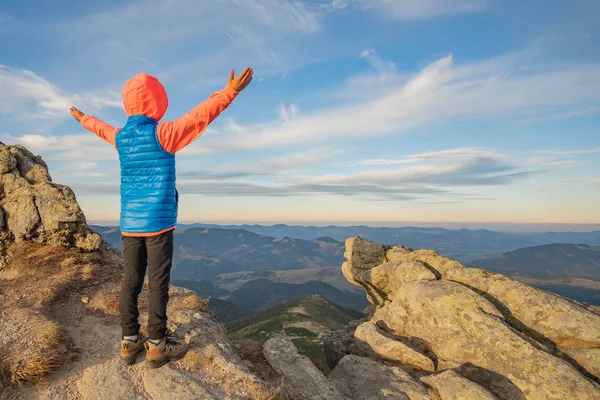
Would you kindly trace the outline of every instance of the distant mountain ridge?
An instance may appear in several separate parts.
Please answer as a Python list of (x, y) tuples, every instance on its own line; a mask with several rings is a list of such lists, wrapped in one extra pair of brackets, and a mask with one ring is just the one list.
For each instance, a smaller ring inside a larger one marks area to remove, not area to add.
[(577, 278), (600, 279), (600, 246), (591, 246), (583, 244), (572, 244), (559, 243), (546, 245), (524, 248), (502, 254), (498, 256), (471, 262), (473, 266), (503, 273), (527, 275), (538, 277), (572, 277)]
[[(244, 271), (269, 270), (289, 270), (340, 266), (343, 261), (343, 243), (328, 238), (324, 240), (306, 240), (287, 237), (278, 238), (266, 236), (240, 229), (202, 228), (176, 230), (174, 265), (172, 275), (174, 279), (202, 280), (211, 279), (220, 274)], [(116, 227), (93, 227), (109, 243), (121, 248), (121, 235)]]
[[(270, 226), (256, 225), (226, 225), (204, 224), (178, 224), (179, 232), (200, 228), (206, 228), (228, 230), (243, 230), (263, 236), (283, 238), (285, 237), (311, 241), (318, 240), (326, 243), (330, 240), (342, 242), (348, 237), (359, 236), (382, 243), (389, 244), (400, 243), (413, 248), (436, 248), (440, 254), (454, 257), (464, 262), (494, 254), (498, 254), (523, 248), (555, 243), (581, 243), (593, 246), (600, 246), (600, 231), (582, 232), (509, 233), (484, 229), (474, 230), (465, 229), (455, 230), (440, 228), (402, 227), (393, 228), (385, 227), (349, 226), (328, 226), (324, 227), (308, 226), (294, 226), (279, 224)], [(111, 230), (105, 227), (94, 227), (100, 233)], [(116, 240), (120, 240), (120, 236), (109, 234), (115, 236)], [(111, 239), (105, 239), (114, 244)]]

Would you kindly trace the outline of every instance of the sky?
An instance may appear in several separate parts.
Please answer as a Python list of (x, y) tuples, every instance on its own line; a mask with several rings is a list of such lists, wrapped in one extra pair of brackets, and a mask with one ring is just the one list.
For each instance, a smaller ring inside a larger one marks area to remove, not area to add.
[(54, 182), (71, 186), (90, 222), (119, 220), (119, 164), (116, 150), (80, 126), (68, 113), (72, 105), (119, 128), (126, 121), (120, 94), (125, 81), (141, 71), (157, 76), (166, 87), (170, 105), (164, 120), (176, 119), (226, 85), (230, 69), (255, 68), (254, 80), (200, 137), (177, 155), (180, 222), (259, 223), (306, 223), (317, 224), (367, 222), (382, 225), (416, 222), (431, 224), (600, 224), (600, 24), (600, 2), (593, 0), (218, 0), (100, 0), (76, 1), (0, 0), (0, 142), (23, 145), (46, 159)]

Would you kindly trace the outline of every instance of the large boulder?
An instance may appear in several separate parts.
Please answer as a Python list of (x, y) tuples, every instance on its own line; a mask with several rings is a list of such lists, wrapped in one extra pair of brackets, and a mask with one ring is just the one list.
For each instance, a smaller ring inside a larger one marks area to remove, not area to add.
[(264, 343), (263, 353), (267, 361), (282, 378), (281, 392), (282, 398), (293, 400), (297, 399), (314, 400), (344, 400), (343, 396), (332, 382), (328, 381), (326, 377), (321, 373), (308, 357), (299, 354), (291, 340), (284, 336), (278, 334), (274, 334)]
[[(3, 233), (3, 242), (22, 241), (30, 241), (67, 247), (75, 247), (87, 251), (99, 250), (103, 242), (100, 236), (89, 229), (84, 215), (76, 200), (75, 194), (69, 187), (53, 183), (49, 174), (47, 164), (39, 157), (35, 156), (22, 146), (10, 146), (0, 143), (0, 193), (4, 194), (0, 207), (3, 222), (0, 227)], [(5, 248), (10, 243), (4, 243)]]
[(334, 369), (342, 358), (349, 354), (354, 354), (359, 355), (360, 351), (354, 339), (355, 327), (350, 326), (337, 330), (326, 333), (323, 337), (323, 345), (327, 363), (330, 368)]
[(421, 352), (417, 351), (413, 346), (409, 346), (410, 343), (405, 343), (390, 336), (377, 327), (375, 323), (369, 321), (358, 326), (354, 334), (356, 344), (363, 353), (386, 360), (398, 362), (402, 364), (406, 364), (425, 371), (435, 371), (435, 366), (433, 361)]
[(418, 383), (407, 373), (400, 368), (386, 365), (366, 358), (353, 355), (348, 355), (342, 359), (335, 369), (329, 374), (329, 379), (347, 399), (360, 400), (429, 400), (433, 399), (422, 385)]
[(379, 265), (386, 261), (386, 252), (384, 247), (372, 241), (366, 240), (356, 236), (357, 237), (352, 237), (346, 240), (344, 257), (351, 263), (353, 267), (358, 269), (367, 270)]

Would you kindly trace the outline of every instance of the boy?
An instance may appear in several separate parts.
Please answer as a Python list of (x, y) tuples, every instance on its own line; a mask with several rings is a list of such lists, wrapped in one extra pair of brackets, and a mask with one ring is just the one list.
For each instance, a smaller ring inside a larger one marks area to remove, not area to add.
[[(149, 367), (156, 368), (183, 357), (187, 350), (187, 345), (174, 340), (167, 332), (167, 313), (168, 291), (173, 252), (173, 231), (177, 223), (178, 195), (176, 188), (175, 153), (197, 139), (217, 116), (230, 105), (235, 98), (252, 80), (253, 70), (247, 67), (237, 78), (231, 70), (228, 84), (224, 89), (218, 91), (186, 115), (174, 121), (159, 123), (169, 105), (165, 89), (157, 79), (147, 74), (138, 74), (125, 84), (122, 95), (124, 107), (128, 118), (124, 128), (115, 128), (91, 116), (84, 114), (74, 107), (70, 110), (73, 117), (87, 129), (114, 146), (118, 150), (121, 169), (121, 205), (120, 228), (123, 236), (124, 272), (121, 288), (119, 305), (122, 333), (120, 357), (126, 365), (134, 364), (138, 355), (146, 348)], [(141, 291), (147, 265), (149, 270), (148, 340), (139, 333), (138, 297)]]

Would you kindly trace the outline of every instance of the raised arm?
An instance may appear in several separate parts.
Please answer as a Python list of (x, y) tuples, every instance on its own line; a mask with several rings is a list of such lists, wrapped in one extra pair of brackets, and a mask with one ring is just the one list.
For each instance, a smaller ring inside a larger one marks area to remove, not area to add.
[(182, 149), (191, 143), (201, 135), (215, 118), (232, 103), (241, 90), (242, 90), (251, 82), (253, 72), (251, 68), (247, 68), (241, 75), (236, 78), (232, 69), (228, 85), (223, 89), (216, 92), (206, 100), (182, 117), (174, 121), (169, 121), (159, 124), (157, 131), (157, 135), (160, 143), (164, 150), (174, 153)]
[(74, 118), (81, 123), (83, 127), (92, 132), (99, 137), (112, 145), (116, 148), (116, 135), (120, 128), (115, 128), (108, 124), (103, 122), (92, 116), (83, 114), (83, 113), (74, 107), (70, 111)]

